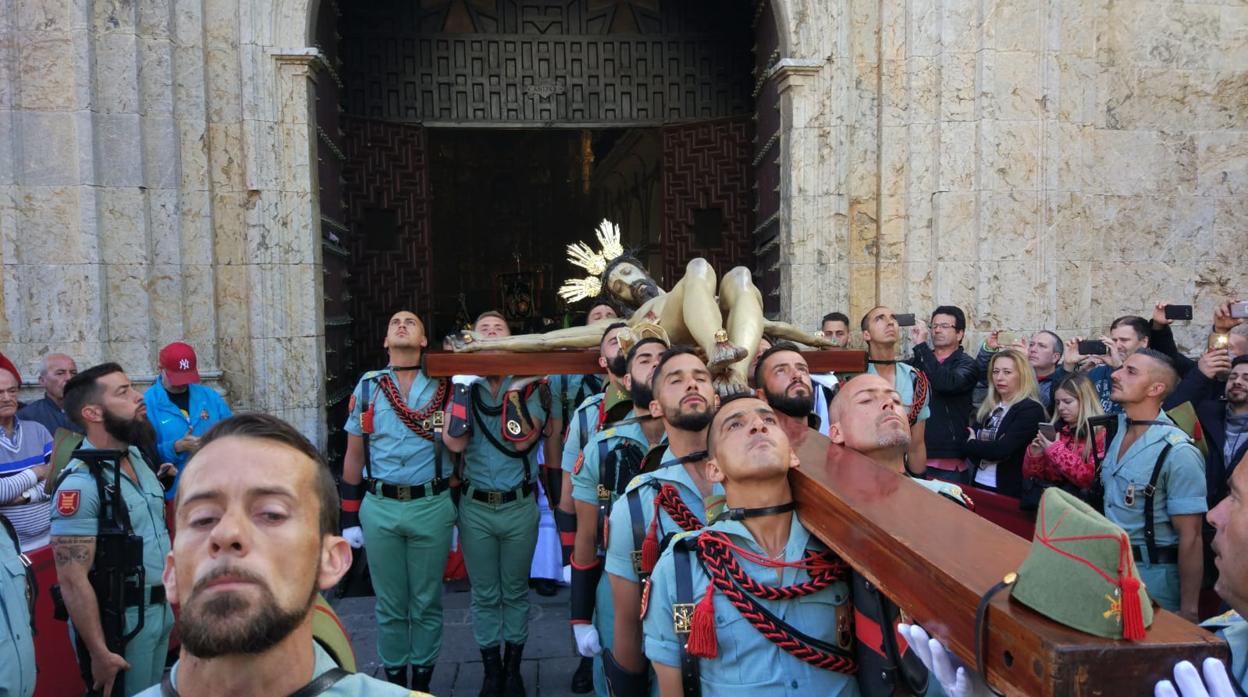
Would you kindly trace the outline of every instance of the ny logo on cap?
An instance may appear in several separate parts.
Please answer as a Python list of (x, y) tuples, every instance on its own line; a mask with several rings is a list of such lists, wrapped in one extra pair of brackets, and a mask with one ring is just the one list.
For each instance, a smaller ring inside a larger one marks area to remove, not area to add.
[(179, 370), (189, 370), (190, 366), (189, 360), (184, 358), (185, 359), (180, 359), (179, 364)]

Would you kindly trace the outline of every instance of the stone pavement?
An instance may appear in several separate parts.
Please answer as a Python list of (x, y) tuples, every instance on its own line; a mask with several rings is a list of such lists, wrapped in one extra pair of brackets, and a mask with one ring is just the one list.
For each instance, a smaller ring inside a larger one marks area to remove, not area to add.
[[(579, 662), (568, 625), (569, 589), (562, 586), (557, 596), (543, 597), (530, 590), (531, 602), (529, 640), (526, 646), (522, 670), (528, 695), (532, 697), (562, 697), (571, 695), (570, 686), (571, 677)], [(472, 634), (468, 586), (464, 581), (446, 584), (444, 592), (444, 633), (440, 659), (435, 670), (431, 690), (438, 697), (475, 697), (481, 685), (482, 669), (480, 654)], [(374, 597), (356, 597), (330, 600), (351, 637), (359, 671), (384, 679), (383, 671), (376, 649), (376, 626), (373, 612), (375, 601)]]

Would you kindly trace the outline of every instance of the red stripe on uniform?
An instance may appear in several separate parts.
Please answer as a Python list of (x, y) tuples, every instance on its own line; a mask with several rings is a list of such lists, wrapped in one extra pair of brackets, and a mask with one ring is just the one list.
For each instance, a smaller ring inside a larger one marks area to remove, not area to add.
[(560, 532), (559, 535), (561, 545), (570, 546), (574, 545), (575, 541), (575, 531), (570, 532)]
[(341, 503), (341, 508), (343, 512), (352, 513), (356, 513), (360, 510), (361, 502), (360, 500), (343, 499)]
[(883, 637), (880, 625), (876, 622), (855, 609), (854, 614), (854, 629), (857, 640), (882, 657), (886, 657), (883, 647)]

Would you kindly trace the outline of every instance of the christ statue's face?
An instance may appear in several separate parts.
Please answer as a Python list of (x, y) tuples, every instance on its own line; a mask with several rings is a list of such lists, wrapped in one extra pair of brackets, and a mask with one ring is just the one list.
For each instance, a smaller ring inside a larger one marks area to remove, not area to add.
[(638, 307), (647, 301), (659, 295), (659, 290), (653, 279), (641, 268), (630, 262), (621, 262), (612, 268), (606, 281), (606, 286), (612, 295), (634, 307)]

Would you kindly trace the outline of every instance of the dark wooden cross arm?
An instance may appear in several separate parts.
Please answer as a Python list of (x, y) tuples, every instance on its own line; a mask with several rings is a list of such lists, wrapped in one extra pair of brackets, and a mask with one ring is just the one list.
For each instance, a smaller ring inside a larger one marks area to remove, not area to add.
[[(857, 453), (832, 444), (825, 462), (803, 463), (791, 476), (802, 523), (915, 620), (974, 669), (975, 610), (982, 594), (1020, 566), (1031, 543)], [(1028, 697), (1082, 695), (1150, 695), (1156, 681), (1169, 677), (1175, 662), (1186, 658), (1198, 666), (1205, 656), (1215, 656), (1229, 663), (1229, 650), (1224, 641), (1171, 613), (1158, 610), (1143, 642), (1099, 638), (1065, 627), (1010, 599), (1008, 591), (1002, 591), (992, 602), (987, 614), (986, 664), (990, 684), (1006, 694)]]
[[(500, 375), (525, 376), (571, 374), (595, 374), (603, 372), (598, 363), (599, 351), (595, 350), (570, 350), (520, 353), (516, 352), (476, 353), (432, 352), (426, 355), (425, 373), (433, 378), (457, 375)], [(802, 351), (812, 372), (859, 373), (865, 371), (866, 361), (865, 352), (853, 350)]]

